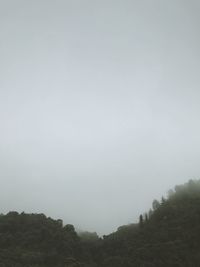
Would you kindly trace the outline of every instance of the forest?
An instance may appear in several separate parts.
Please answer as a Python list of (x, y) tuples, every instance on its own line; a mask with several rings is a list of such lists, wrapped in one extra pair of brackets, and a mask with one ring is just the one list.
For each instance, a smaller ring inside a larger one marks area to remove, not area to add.
[(177, 186), (168, 192), (168, 197), (153, 201), (152, 205), (152, 209), (138, 216), (138, 223), (128, 225), (120, 226), (117, 231), (106, 236), (100, 237), (95, 233), (89, 232), (85, 232), (77, 233), (73, 225), (69, 224), (64, 225), (62, 220), (55, 220), (42, 214), (33, 214), (19, 213), (15, 211), (0, 215), (0, 267), (109, 267), (194, 267), (198, 267), (200, 262), (200, 180), (191, 180), (185, 184)]

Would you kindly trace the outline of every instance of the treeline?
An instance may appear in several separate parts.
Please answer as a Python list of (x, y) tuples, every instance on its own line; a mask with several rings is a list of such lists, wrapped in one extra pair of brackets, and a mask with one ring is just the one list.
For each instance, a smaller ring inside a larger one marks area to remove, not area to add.
[(104, 238), (103, 247), (104, 255), (101, 266), (109, 267), (113, 266), (126, 267), (136, 267), (140, 266), (149, 267), (195, 267), (200, 266), (200, 181), (192, 181), (180, 186), (176, 186), (174, 190), (170, 190), (166, 200), (163, 196), (160, 201), (154, 200), (152, 205), (152, 209), (147, 213), (140, 215), (138, 225), (127, 226)]
[(55, 220), (48, 218), (43, 214), (27, 214), (23, 213), (19, 214), (16, 212), (10, 212), (6, 215), (0, 215), (0, 267), (8, 266), (19, 267), (24, 266), (28, 267), (29, 266), (65, 266), (64, 264), (74, 259), (78, 259), (82, 252), (81, 251), (80, 239), (74, 229), (73, 225), (69, 225), (63, 226), (62, 220)]
[(138, 223), (119, 227), (117, 231), (100, 239), (96, 233), (84, 232), (77, 234), (72, 224), (64, 225), (61, 220), (54, 220), (42, 214), (30, 214), (11, 212), (5, 215), (0, 215), (0, 267), (89, 267), (200, 267), (200, 181), (192, 181), (180, 186), (176, 186), (174, 190), (170, 190), (167, 198), (162, 197), (160, 201), (154, 200), (150, 211), (139, 216)]

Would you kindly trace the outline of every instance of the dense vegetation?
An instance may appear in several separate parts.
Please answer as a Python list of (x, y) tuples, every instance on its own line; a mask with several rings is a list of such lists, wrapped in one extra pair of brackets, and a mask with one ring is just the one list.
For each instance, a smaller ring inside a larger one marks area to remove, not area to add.
[(153, 200), (152, 210), (147, 213), (139, 216), (139, 223), (119, 227), (117, 231), (100, 239), (96, 233), (92, 233), (86, 232), (77, 234), (72, 224), (63, 226), (62, 221), (49, 218), (42, 214), (30, 214), (11, 212), (5, 215), (0, 215), (0, 267), (44, 267), (48, 266), (61, 267), (162, 267), (196, 267), (200, 266), (200, 181), (194, 181), (190, 180), (187, 184), (175, 187), (174, 191), (171, 190), (167, 199), (162, 198), (161, 201)]
[(191, 181), (184, 185), (175, 187), (175, 191), (170, 191), (168, 199), (163, 199), (159, 202), (155, 200), (153, 203), (153, 211), (150, 210), (149, 214), (141, 215), (140, 217), (138, 226), (128, 226), (120, 229), (115, 233), (108, 236), (104, 239), (103, 251), (105, 256), (101, 266), (116, 266), (125, 267), (134, 266), (138, 267), (142, 266), (147, 267), (185, 267), (183, 266), (194, 267), (200, 266), (200, 181)]

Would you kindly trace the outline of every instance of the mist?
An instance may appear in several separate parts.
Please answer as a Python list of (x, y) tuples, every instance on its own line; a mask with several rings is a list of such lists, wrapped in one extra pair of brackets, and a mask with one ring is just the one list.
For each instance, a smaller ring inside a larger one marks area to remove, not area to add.
[(199, 178), (200, 170), (200, 127), (199, 123), (200, 109), (200, 74), (200, 42), (199, 19), (200, 1), (182, 1), (136, 0), (132, 1), (60, 0), (37, 0), (33, 1), (21, 0), (0, 0), (0, 185), (0, 212), (5, 213), (12, 210), (29, 212), (44, 213), (54, 218), (61, 218), (66, 223), (73, 223), (77, 229), (96, 231), (100, 234), (106, 234), (115, 230), (118, 226), (138, 221), (139, 214), (148, 210), (151, 206), (153, 199), (162, 197), (171, 188), (192, 178)]

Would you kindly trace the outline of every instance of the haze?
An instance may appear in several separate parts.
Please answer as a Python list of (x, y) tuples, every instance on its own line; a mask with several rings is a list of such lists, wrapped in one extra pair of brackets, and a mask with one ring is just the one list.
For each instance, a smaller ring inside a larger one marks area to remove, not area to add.
[(119, 226), (137, 221), (140, 213), (148, 211), (154, 198), (159, 198), (175, 185), (186, 182), (189, 178), (199, 178), (200, 170), (200, 127), (199, 123), (200, 109), (200, 74), (200, 30), (200, 2), (192, 0), (170, 0), (166, 1), (154, 0), (128, 0), (122, 1), (106, 0), (33, 0), (0, 0), (0, 185), (0, 212), (5, 213), (11, 210), (42, 213), (55, 218), (62, 218), (65, 223), (72, 223), (79, 229), (93, 231), (103, 234), (112, 232)]

